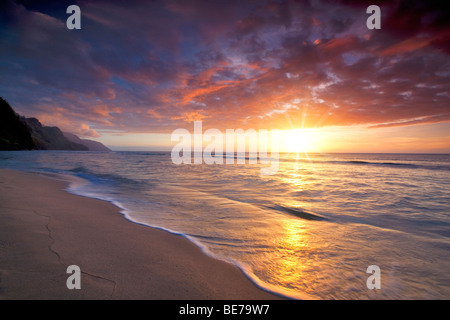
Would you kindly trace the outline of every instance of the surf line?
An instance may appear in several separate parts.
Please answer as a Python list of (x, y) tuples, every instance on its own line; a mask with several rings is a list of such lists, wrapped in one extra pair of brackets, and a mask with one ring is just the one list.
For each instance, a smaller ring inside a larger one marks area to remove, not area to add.
[[(226, 129), (225, 135), (219, 129), (208, 129), (203, 134), (203, 126), (202, 121), (194, 121), (194, 132), (192, 135), (187, 129), (179, 128), (173, 131), (170, 140), (179, 142), (173, 148), (171, 154), (171, 159), (174, 164), (224, 164), (224, 145), (225, 147), (225, 164), (245, 164), (247, 159), (249, 164), (258, 164), (269, 165), (268, 167), (261, 167), (260, 171), (261, 175), (272, 175), (277, 173), (279, 166), (279, 130), (272, 130), (260, 129), (258, 132), (253, 129)], [(270, 156), (267, 154), (270, 148)]]

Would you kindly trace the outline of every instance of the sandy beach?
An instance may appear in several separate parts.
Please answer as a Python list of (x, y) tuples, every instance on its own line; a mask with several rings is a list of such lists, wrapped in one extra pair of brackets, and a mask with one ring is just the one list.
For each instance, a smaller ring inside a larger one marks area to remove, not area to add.
[[(258, 288), (235, 266), (207, 256), (195, 245), (183, 237), (161, 230), (137, 224), (125, 219), (118, 208), (110, 203), (94, 199), (73, 195), (63, 190), (69, 183), (36, 174), (0, 169), (0, 299), (212, 299), (279, 299), (279, 297)], [(69, 290), (65, 284), (69, 275), (66, 271), (69, 265), (78, 265), (81, 271), (81, 289)]]

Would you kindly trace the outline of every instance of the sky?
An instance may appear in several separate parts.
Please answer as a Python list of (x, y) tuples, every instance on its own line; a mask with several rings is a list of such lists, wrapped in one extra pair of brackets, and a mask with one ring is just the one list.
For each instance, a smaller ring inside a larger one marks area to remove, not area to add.
[[(115, 150), (170, 150), (170, 135), (177, 127), (193, 131), (193, 121), (202, 121), (204, 130), (214, 128), (218, 129), (291, 130), (286, 141), (308, 140), (300, 147), (319, 152), (427, 152), (450, 153), (450, 12), (444, 8), (445, 1), (364, 1), (330, 0), (326, 1), (200, 0), (163, 1), (75, 0), (18, 1), (6, 0), (0, 3), (0, 94), (19, 113), (27, 117), (36, 117), (43, 123), (104, 143)], [(69, 30), (66, 25), (68, 5), (79, 5), (81, 12), (81, 30)], [(366, 8), (374, 4), (381, 8), (381, 29), (368, 29)]]

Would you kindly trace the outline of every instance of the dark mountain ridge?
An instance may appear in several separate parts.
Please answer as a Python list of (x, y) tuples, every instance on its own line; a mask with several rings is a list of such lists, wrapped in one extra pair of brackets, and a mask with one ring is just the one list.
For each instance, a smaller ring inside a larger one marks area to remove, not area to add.
[(0, 150), (63, 150), (86, 151), (112, 151), (99, 142), (86, 139), (81, 139), (75, 135), (70, 133), (64, 133), (57, 127), (52, 127), (44, 126), (35, 118), (26, 118), (17, 114), (5, 99), (0, 97)]

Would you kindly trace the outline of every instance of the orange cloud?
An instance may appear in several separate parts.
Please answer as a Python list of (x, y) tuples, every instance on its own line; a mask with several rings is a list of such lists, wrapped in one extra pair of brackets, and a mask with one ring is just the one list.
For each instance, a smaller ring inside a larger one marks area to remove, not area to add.
[(198, 97), (205, 95), (211, 94), (218, 91), (223, 88), (227, 87), (227, 85), (211, 85), (211, 86), (192, 89), (188, 89), (187, 91), (183, 96), (181, 102), (184, 105), (189, 103), (194, 100)]
[(162, 115), (155, 110), (153, 109), (149, 109), (148, 111), (147, 109), (147, 114), (151, 116), (153, 118), (158, 119), (162, 119), (163, 117)]
[[(348, 36), (337, 38), (335, 38), (323, 44), (322, 48), (327, 50), (338, 51), (346, 51), (351, 49), (355, 49), (357, 46), (358, 41), (356, 37), (354, 35), (350, 35)], [(320, 39), (319, 42), (320, 44)]]
[(200, 121), (206, 118), (208, 118), (208, 116), (202, 114), (198, 111), (193, 111), (189, 112), (186, 112), (181, 115), (182, 116), (175, 117), (171, 117), (172, 120), (178, 120), (180, 119), (186, 122)]
[(99, 137), (99, 134), (94, 130), (90, 128), (90, 126), (84, 123), (82, 123), (79, 128), (74, 128), (76, 129), (72, 132), (78, 135), (82, 138), (86, 137), (95, 138)]
[(385, 55), (400, 54), (416, 50), (422, 48), (426, 46), (430, 43), (432, 39), (428, 38), (411, 38), (391, 46), (381, 52), (382, 55)]

